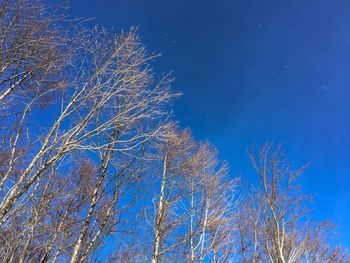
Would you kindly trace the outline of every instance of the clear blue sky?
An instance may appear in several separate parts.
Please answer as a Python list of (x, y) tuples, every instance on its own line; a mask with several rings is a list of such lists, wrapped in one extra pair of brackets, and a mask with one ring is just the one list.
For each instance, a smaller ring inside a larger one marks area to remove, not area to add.
[(309, 193), (316, 194), (314, 219), (331, 219), (340, 226), (340, 239), (344, 245), (350, 246), (350, 57), (350, 2), (345, 0), (218, 0), (214, 1), (202, 0), (72, 0), (70, 13), (74, 16), (95, 17), (94, 23), (116, 30), (126, 30), (132, 25), (139, 26), (139, 32), (148, 50), (162, 53), (162, 57), (154, 64), (157, 72), (173, 71), (175, 78), (174, 88), (182, 91), (185, 95), (175, 103), (175, 112), (182, 125), (191, 127), (198, 139), (207, 138), (219, 148), (222, 158), (229, 160), (232, 175), (239, 175), (251, 184), (256, 178), (248, 168), (248, 161), (243, 148), (253, 142), (261, 144), (267, 140), (285, 144), (286, 151), (297, 166), (310, 161), (310, 166), (301, 180), (304, 189)]

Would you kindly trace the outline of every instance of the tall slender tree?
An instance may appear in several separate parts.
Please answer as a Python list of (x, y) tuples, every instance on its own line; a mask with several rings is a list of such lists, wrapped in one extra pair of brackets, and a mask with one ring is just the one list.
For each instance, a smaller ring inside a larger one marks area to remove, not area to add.
[(297, 178), (301, 175), (305, 168), (305, 166), (298, 169), (294, 169), (291, 162), (287, 159), (280, 146), (274, 147), (272, 143), (267, 143), (256, 151), (254, 148), (248, 152), (254, 168), (259, 176), (259, 186), (254, 188), (241, 207), (242, 213), (238, 226), (240, 239), (240, 254), (243, 262), (263, 262), (282, 263), (305, 262), (349, 262), (348, 256), (339, 249), (332, 250), (327, 244), (327, 239), (328, 235), (332, 229), (332, 224), (325, 222), (313, 222), (308, 219), (308, 202), (311, 198), (304, 194), (296, 183)]

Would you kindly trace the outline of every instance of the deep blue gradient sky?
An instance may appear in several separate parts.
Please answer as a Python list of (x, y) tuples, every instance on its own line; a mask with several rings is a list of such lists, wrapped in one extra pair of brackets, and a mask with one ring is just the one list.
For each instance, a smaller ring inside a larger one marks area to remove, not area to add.
[(131, 26), (139, 26), (139, 32), (148, 50), (162, 53), (162, 57), (154, 64), (157, 72), (173, 71), (175, 78), (174, 88), (183, 92), (183, 97), (175, 103), (175, 113), (182, 125), (191, 127), (197, 139), (207, 138), (219, 148), (221, 157), (229, 161), (232, 175), (241, 175), (243, 180), (252, 183), (256, 178), (248, 168), (245, 146), (252, 143), (261, 144), (267, 140), (285, 144), (285, 149), (296, 165), (312, 163), (301, 180), (304, 190), (316, 195), (315, 204), (316, 210), (312, 213), (315, 219), (331, 219), (340, 225), (340, 238), (344, 245), (350, 246), (350, 58), (350, 2), (345, 0), (219, 0), (215, 1), (201, 0), (72, 0), (70, 13), (75, 17), (97, 17), (93, 22), (117, 31), (126, 30)]

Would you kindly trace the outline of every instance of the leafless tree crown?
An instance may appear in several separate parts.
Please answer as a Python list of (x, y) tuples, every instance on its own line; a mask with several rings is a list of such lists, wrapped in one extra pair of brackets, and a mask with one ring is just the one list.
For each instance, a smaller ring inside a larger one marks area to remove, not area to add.
[(239, 180), (229, 173), (228, 164), (220, 159), (217, 149), (206, 141), (196, 141), (188, 128), (183, 130), (173, 120), (171, 103), (179, 94), (170, 89), (172, 78), (168, 75), (157, 75), (149, 64), (158, 56), (147, 53), (135, 29), (115, 35), (102, 28), (87, 29), (82, 20), (70, 20), (62, 11), (65, 7), (50, 8), (41, 0), (2, 0), (0, 6), (0, 262), (71, 262), (257, 262), (290, 263), (313, 262), (317, 263), (350, 262), (342, 247), (327, 246), (327, 235), (332, 233), (333, 225), (327, 222), (315, 223), (308, 219), (307, 198), (294, 182), (304, 169), (294, 170), (279, 148), (267, 143), (262, 149), (248, 151), (260, 183), (251, 191), (239, 193)]

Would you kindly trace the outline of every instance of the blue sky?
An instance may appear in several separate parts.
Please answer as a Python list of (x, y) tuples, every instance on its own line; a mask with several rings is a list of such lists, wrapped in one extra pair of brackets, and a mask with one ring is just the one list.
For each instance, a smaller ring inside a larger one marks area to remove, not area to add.
[(296, 165), (311, 163), (300, 182), (307, 193), (316, 194), (314, 219), (331, 219), (340, 226), (339, 241), (350, 247), (350, 137), (350, 2), (345, 0), (224, 0), (211, 1), (205, 0), (147, 0), (72, 0), (70, 13), (75, 17), (97, 17), (93, 22), (116, 31), (127, 30), (132, 26), (138, 26), (143, 42), (150, 52), (154, 51), (163, 54), (154, 65), (157, 72), (173, 71), (175, 78), (174, 88), (183, 92), (182, 98), (175, 103), (175, 114), (184, 127), (190, 126), (198, 139), (207, 138), (219, 148), (222, 158), (229, 160), (232, 176), (240, 175), (244, 181), (252, 183), (257, 179), (250, 170), (244, 147), (254, 142), (259, 145), (268, 140), (278, 143), (284, 143), (287, 152)]

